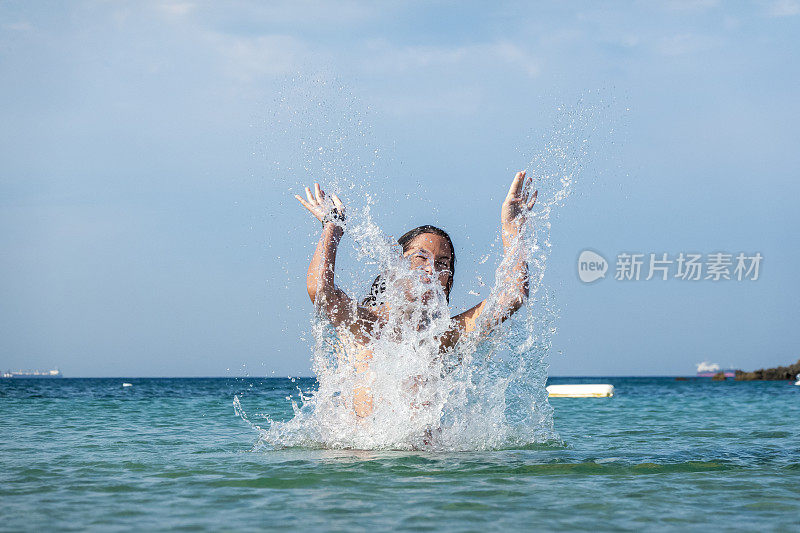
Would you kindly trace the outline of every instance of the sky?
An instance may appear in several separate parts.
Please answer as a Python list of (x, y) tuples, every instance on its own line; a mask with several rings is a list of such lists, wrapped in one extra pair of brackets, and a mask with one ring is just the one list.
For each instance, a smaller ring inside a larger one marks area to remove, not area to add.
[[(305, 292), (305, 273), (320, 227), (292, 199), (303, 186), (352, 171), (351, 203), (374, 196), (376, 223), (395, 236), (423, 222), (439, 225), (452, 234), (459, 263), (451, 304), (458, 311), (489, 294), (479, 280), (491, 279), (496, 252), (500, 204), (515, 170), (524, 168), (568, 109), (581, 110), (592, 142), (568, 198), (552, 215), (550, 252), (544, 282), (559, 312), (549, 360), (551, 375), (691, 375), (701, 360), (749, 370), (793, 362), (800, 358), (797, 287), (800, 174), (800, 1), (789, 0), (722, 3), (711, 0), (648, 2), (225, 2), (115, 1), (33, 2), (1, 0), (0, 5), (0, 370), (60, 368), (66, 376), (310, 376), (309, 329), (312, 309)], [(615, 280), (615, 266), (620, 253), (668, 253), (673, 260), (680, 253), (762, 255), (758, 280)], [(578, 278), (578, 255), (589, 248), (609, 261), (606, 277), (587, 284)], [(341, 278), (353, 288), (376, 273), (358, 259), (345, 238)], [(337, 160), (333, 166), (310, 160), (306, 141)], [(346, 133), (348, 152), (336, 140), (336, 134)]]

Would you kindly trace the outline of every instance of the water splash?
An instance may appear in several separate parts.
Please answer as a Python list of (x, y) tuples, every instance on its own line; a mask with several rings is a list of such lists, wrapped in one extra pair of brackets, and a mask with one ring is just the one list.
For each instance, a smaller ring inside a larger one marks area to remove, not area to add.
[[(236, 412), (260, 434), (259, 444), (272, 447), (320, 447), (329, 448), (466, 450), (508, 448), (558, 440), (545, 387), (547, 372), (546, 360), (556, 328), (557, 312), (552, 292), (542, 285), (550, 249), (551, 216), (568, 199), (588, 157), (594, 107), (583, 102), (560, 109), (554, 128), (526, 158), (528, 171), (536, 177), (539, 199), (524, 225), (516, 248), (529, 264), (529, 301), (519, 312), (500, 326), (491, 327), (487, 321), (499, 313), (499, 298), (512, 258), (499, 258), (495, 284), (482, 317), (484, 335), (465, 335), (450, 352), (440, 353), (440, 340), (450, 326), (450, 311), (439, 284), (424, 281), (401, 257), (395, 242), (383, 232), (371, 216), (377, 200), (368, 190), (388, 186), (389, 180), (377, 173), (381, 150), (373, 145), (370, 127), (358, 101), (339, 83), (326, 79), (308, 79), (295, 77), (280, 96), (272, 128), (286, 138), (298, 139), (295, 157), (305, 176), (325, 176), (325, 187), (348, 200), (348, 233), (358, 260), (370, 263), (388, 279), (384, 301), (397, 311), (389, 314), (384, 325), (359, 346), (348, 331), (335, 330), (320, 311), (312, 318), (313, 346), (312, 369), (319, 383), (315, 391), (301, 391), (299, 403), (292, 401), (293, 417), (286, 421), (270, 421), (266, 429), (255, 425), (248, 418), (237, 397), (234, 401)], [(354, 299), (365, 292), (364, 280), (343, 276), (338, 266), (337, 277)], [(357, 416), (355, 406), (364, 390), (369, 392), (372, 408), (368, 416)], [(423, 294), (434, 294), (427, 304), (409, 304), (409, 290), (413, 301), (420, 302)], [(357, 355), (366, 348), (373, 353), (367, 364)]]

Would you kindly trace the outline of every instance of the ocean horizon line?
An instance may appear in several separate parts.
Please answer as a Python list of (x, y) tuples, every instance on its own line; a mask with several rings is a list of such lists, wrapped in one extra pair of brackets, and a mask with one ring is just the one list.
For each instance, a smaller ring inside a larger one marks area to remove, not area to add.
[[(302, 379), (317, 379), (312, 375), (278, 376), (259, 376), (245, 375), (227, 376), (223, 375), (191, 376), (168, 375), (158, 376), (135, 376), (127, 375), (105, 376), (62, 376), (56, 380), (71, 379), (267, 379), (271, 380)], [(593, 379), (606, 378), (604, 379), (627, 378), (693, 378), (700, 377), (693, 374), (602, 374), (592, 375), (588, 374), (580, 375), (555, 375), (548, 375), (548, 378)], [(6, 378), (15, 380), (22, 379), (43, 379), (39, 377), (18, 376), (20, 377)]]

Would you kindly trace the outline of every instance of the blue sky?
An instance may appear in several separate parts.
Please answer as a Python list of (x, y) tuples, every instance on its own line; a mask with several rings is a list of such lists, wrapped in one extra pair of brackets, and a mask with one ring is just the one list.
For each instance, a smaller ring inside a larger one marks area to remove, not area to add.
[[(696, 362), (707, 360), (748, 369), (792, 362), (800, 358), (796, 270), (800, 260), (796, 244), (800, 117), (800, 3), (791, 0), (731, 3), (688, 1), (555, 3), (355, 2), (0, 2), (0, 346), (0, 369), (60, 367), (69, 376), (308, 375), (306, 340), (310, 314), (303, 279), (318, 227), (294, 204), (293, 191), (314, 177), (304, 175), (299, 129), (275, 119), (282, 95), (300, 85), (323, 110), (304, 109), (315, 135), (327, 132), (323, 117), (362, 117), (364, 125), (347, 131), (364, 134), (358, 165), (374, 163), (375, 220), (394, 236), (421, 223), (436, 223), (452, 233), (460, 263), (452, 301), (456, 308), (471, 305), (493, 265), (478, 260), (494, 250), (500, 202), (510, 179), (558, 116), (557, 107), (585, 98), (599, 111), (592, 124), (598, 140), (571, 197), (552, 219), (552, 253), (545, 279), (561, 310), (550, 362), (555, 375), (692, 374)], [(765, 257), (758, 282), (579, 282), (576, 258), (587, 247), (612, 260), (618, 252), (759, 252)], [(331, 85), (307, 84), (319, 72)], [(343, 266), (356, 272), (356, 262), (345, 258)], [(350, 281), (373, 274), (366, 267)]]

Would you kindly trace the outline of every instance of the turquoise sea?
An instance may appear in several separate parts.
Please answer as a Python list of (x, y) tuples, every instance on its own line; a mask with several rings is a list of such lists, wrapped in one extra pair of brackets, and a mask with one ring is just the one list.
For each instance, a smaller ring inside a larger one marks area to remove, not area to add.
[(243, 407), (281, 419), (292, 416), (288, 395), (296, 395), (296, 387), (314, 388), (312, 379), (121, 379), (1, 380), (0, 389), (0, 531), (67, 530), (326, 530), (388, 530), (480, 531), (519, 528), (534, 530), (602, 530), (690, 531), (721, 530), (800, 531), (800, 388), (789, 382), (714, 382), (697, 379), (613, 378), (550, 378), (550, 383), (612, 383), (618, 394), (610, 399), (551, 399), (561, 443), (537, 444), (521, 449), (452, 453), (294, 449), (273, 450), (254, 446), (259, 436), (233, 412), (233, 396), (240, 395)]

